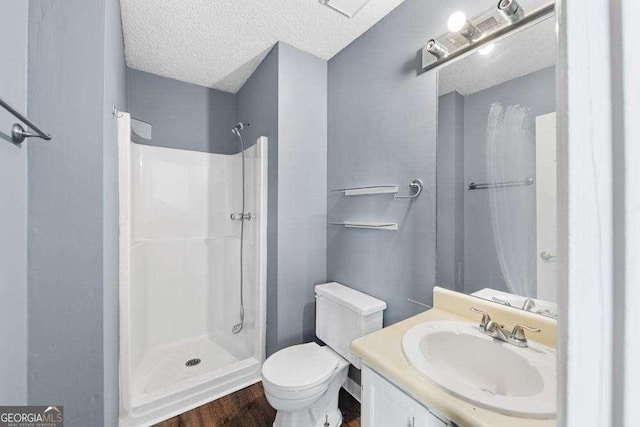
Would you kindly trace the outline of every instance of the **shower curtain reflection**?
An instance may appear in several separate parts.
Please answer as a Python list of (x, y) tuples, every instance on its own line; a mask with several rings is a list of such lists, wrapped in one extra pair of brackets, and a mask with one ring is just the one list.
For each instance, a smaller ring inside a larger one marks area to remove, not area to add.
[[(528, 297), (536, 297), (536, 218), (535, 191), (533, 186), (519, 187), (488, 188), (494, 242), (499, 264), (506, 284), (510, 293)], [(535, 140), (533, 124), (533, 116), (528, 108), (518, 105), (503, 106), (499, 103), (493, 103), (490, 107), (487, 126), (486, 142), (487, 175), (489, 182), (499, 182), (522, 181), (524, 177), (535, 176)]]

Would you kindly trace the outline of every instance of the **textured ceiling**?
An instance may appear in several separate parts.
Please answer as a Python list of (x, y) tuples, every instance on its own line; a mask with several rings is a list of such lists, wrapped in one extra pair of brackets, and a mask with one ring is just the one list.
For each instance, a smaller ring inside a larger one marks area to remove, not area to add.
[[(400, 4), (404, 0), (370, 0), (354, 17), (349, 19), (314, 0), (121, 0), (122, 17), (127, 65), (136, 69), (196, 84), (234, 93), (238, 91), (276, 42), (281, 41), (327, 60), (345, 47)], [(362, 0), (341, 0), (345, 2)]]
[(466, 96), (474, 93), (551, 66), (556, 64), (556, 40), (555, 21), (554, 17), (510, 35), (496, 43), (495, 47), (491, 53), (484, 55), (477, 52), (444, 66), (439, 73), (439, 91), (441, 95), (454, 91)]

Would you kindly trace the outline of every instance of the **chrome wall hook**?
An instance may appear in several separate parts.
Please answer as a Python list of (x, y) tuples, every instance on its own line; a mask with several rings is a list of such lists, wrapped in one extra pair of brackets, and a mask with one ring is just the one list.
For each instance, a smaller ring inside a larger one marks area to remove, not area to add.
[(418, 197), (421, 193), (423, 189), (424, 185), (422, 180), (420, 179), (415, 179), (409, 184), (409, 188), (413, 191), (413, 194), (406, 196), (402, 196), (394, 195), (395, 200), (396, 199), (413, 199)]

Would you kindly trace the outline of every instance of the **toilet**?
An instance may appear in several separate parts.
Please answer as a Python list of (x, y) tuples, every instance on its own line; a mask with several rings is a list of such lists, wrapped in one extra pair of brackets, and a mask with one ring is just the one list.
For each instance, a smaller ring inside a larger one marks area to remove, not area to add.
[(276, 352), (265, 361), (262, 368), (263, 384), (267, 400), (277, 412), (274, 427), (334, 427), (342, 425), (342, 415), (338, 407), (338, 393), (347, 378), (350, 363), (360, 370), (361, 364), (359, 358), (351, 352), (350, 344), (353, 340), (382, 328), (382, 315), (387, 306), (385, 302), (335, 282), (315, 286), (316, 310), (316, 336), (327, 345), (321, 346), (313, 342), (289, 347)]

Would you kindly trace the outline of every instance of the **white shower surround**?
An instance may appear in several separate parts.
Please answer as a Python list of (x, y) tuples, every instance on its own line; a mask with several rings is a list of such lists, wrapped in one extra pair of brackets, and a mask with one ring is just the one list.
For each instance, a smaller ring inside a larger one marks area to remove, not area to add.
[[(244, 254), (244, 279), (245, 327), (239, 335), (233, 335), (231, 331), (239, 316), (239, 250), (240, 222), (230, 220), (229, 214), (241, 211), (241, 154), (223, 155), (135, 144), (131, 142), (130, 116), (124, 112), (119, 119), (120, 237), (120, 426), (149, 425), (183, 412), (258, 381), (265, 354), (265, 329), (267, 174), (267, 138), (261, 136), (256, 144), (245, 150), (247, 179), (246, 192), (246, 211), (257, 216), (245, 223)], [(186, 367), (184, 363), (193, 357), (203, 360), (196, 367)]]

